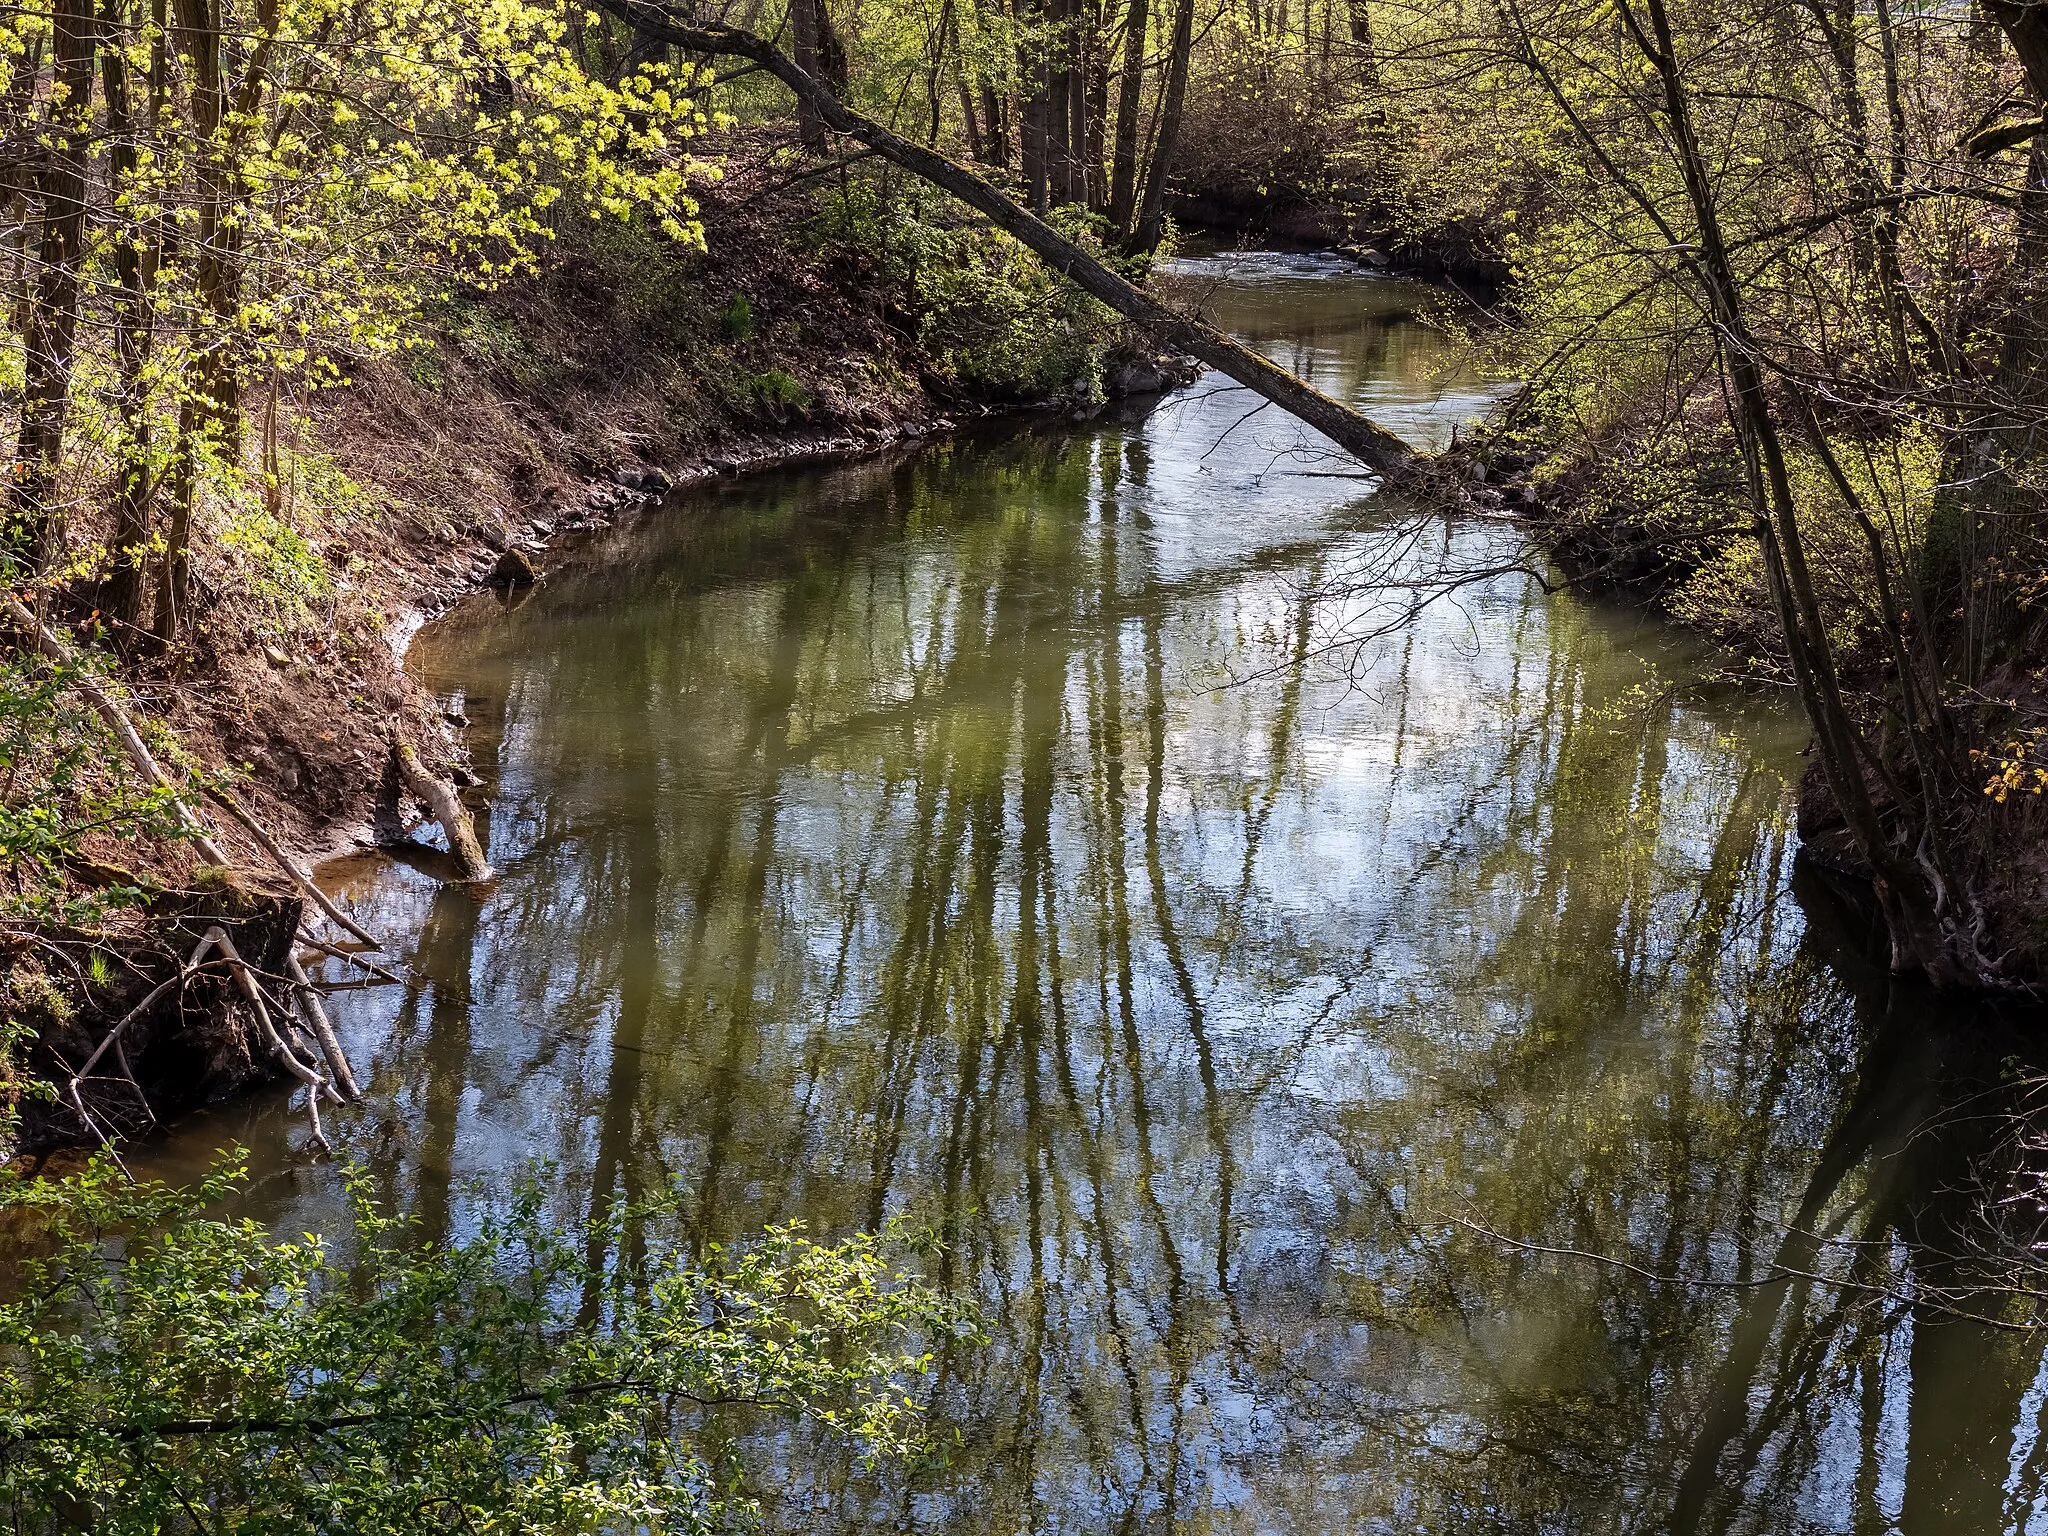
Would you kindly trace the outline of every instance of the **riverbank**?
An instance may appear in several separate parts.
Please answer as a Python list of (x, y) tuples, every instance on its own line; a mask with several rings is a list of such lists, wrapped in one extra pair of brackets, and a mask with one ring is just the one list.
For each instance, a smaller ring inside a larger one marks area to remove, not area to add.
[[(1747, 691), (1796, 698), (1793, 669), (1757, 542), (1742, 466), (1718, 395), (1704, 387), (1677, 401), (1651, 395), (1567, 426), (1529, 407), (1470, 445), (1474, 497), (1482, 507), (1513, 513), (1573, 586), (1586, 594), (1642, 609), (1711, 645), (1721, 679)], [(2032, 758), (2044, 724), (2037, 679), (2048, 662), (2048, 628), (2036, 622), (1986, 671), (1978, 686), (1945, 702), (1963, 766), (1931, 810), (1902, 804), (1901, 793), (1920, 794), (1921, 770), (1896, 741), (1884, 748), (1890, 761), (1865, 765), (1866, 790), (1882, 816), (1911, 814), (1968, 848), (1974, 820), (1990, 821), (1995, 847), (1977, 872), (1967, 898), (1988, 969), (1985, 990), (2038, 996), (2048, 961), (2048, 817)], [(1793, 443), (1791, 473), (1843, 690), (1873, 720), (1894, 707), (1895, 673), (1862, 531), (1803, 442)], [(1794, 802), (1801, 859), (1879, 939), (1888, 928), (1874, 872), (1857, 845), (1818, 757), (1810, 757)], [(1864, 487), (1872, 505), (1907, 508), (1893, 535), (1911, 547), (1928, 538), (1938, 459), (1907, 443), (1895, 484)], [(1887, 451), (1880, 440), (1867, 451), (1873, 464)]]
[[(405, 671), (402, 653), (418, 627), (481, 586), (541, 578), (567, 544), (624, 519), (684, 515), (668, 498), (696, 484), (775, 465), (871, 453), (998, 412), (1094, 411), (1109, 397), (1168, 388), (1189, 375), (976, 227), (907, 194), (888, 201), (786, 180), (774, 142), (729, 144), (725, 178), (704, 196), (705, 250), (688, 250), (630, 227), (578, 228), (556, 243), (536, 273), (491, 293), (460, 293), (432, 307), (417, 346), (350, 366), (344, 385), (272, 407), (265, 436), (280, 471), (257, 528), (227, 524), (193, 571), (201, 615), (178, 650), (133, 656), (122, 680), (143, 730), (191, 781), (227, 784), (292, 859), (308, 864), (414, 825), (390, 767), (395, 743), (410, 744), (437, 778), (473, 783), (459, 729)], [(32, 1084), (64, 1085), (115, 1024), (176, 973), (206, 926), (225, 924), (260, 973), (283, 970), (300, 907), (271, 860), (224, 823), (230, 870), (209, 870), (186, 841), (135, 827), (78, 838), (35, 897), (44, 913), (90, 912), (89, 925), (46, 920), (6, 940), (6, 1014), (26, 1043), (3, 1091), (20, 1105), (19, 1149), (135, 1130), (275, 1072), (229, 979), (198, 974), (159, 998), (125, 1027), (123, 1081), (47, 1099)], [(953, 258), (937, 276), (904, 259), (907, 246)], [(109, 974), (75, 962), (98, 950), (119, 957)]]

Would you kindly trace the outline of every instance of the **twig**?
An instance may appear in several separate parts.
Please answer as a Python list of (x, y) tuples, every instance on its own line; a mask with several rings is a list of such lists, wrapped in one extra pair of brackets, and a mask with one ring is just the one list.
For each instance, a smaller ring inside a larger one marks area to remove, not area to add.
[(298, 936), (299, 942), (324, 955), (364, 969), (386, 982), (403, 985), (404, 978), (384, 967), (363, 958), (357, 954), (319, 939), (302, 928)]
[[(167, 794), (179, 822), (202, 857), (209, 863), (223, 867), (229, 862), (156, 761), (132, 722), (113, 696), (81, 669), (74, 684), (112, 729), (129, 757), (146, 778)], [(60, 666), (77, 667), (77, 658), (70, 648), (13, 595), (0, 595), (0, 609), (33, 637), (40, 653)]]
[(223, 789), (216, 786), (207, 786), (205, 793), (224, 809), (263, 849), (299, 890), (339, 926), (363, 942), (381, 951), (385, 948), (382, 942), (344, 913), (282, 849), (262, 826)]
[(320, 998), (295, 954), (287, 953), (286, 966), (309, 1032), (327, 1061), (331, 1079), (347, 1102), (357, 1102), (362, 1097), (345, 1054), (326, 1014)]

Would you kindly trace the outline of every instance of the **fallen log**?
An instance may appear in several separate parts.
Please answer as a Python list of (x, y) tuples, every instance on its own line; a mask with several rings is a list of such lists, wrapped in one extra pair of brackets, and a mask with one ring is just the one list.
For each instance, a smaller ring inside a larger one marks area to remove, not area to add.
[(426, 770), (413, 747), (407, 743), (399, 742), (392, 745), (393, 756), (401, 781), (443, 827), (451, 851), (456, 857), (465, 881), (477, 882), (492, 880), (494, 875), (476, 835), (472, 819), (461, 803), (454, 786), (435, 777)]
[(1395, 434), (1316, 389), (1202, 321), (1178, 313), (1122, 277), (973, 171), (847, 108), (829, 89), (765, 39), (737, 27), (691, 24), (655, 0), (601, 0), (605, 7), (630, 22), (645, 37), (700, 54), (743, 57), (780, 79), (826, 125), (975, 208), (1083, 290), (1151, 334), (1165, 346), (1188, 353), (1302, 420), (1389, 481), (1415, 477), (1429, 461)]
[[(213, 866), (227, 866), (228, 860), (153, 757), (129, 717), (112, 696), (81, 668), (72, 682), (111, 729), (134, 765), (147, 781), (162, 790), (169, 799), (173, 813), (202, 859)], [(11, 595), (0, 597), (0, 606), (17, 625), (29, 634), (40, 654), (60, 667), (77, 667), (77, 658), (68, 646), (19, 600)]]
[(287, 974), (298, 1000), (300, 1012), (308, 1033), (319, 1048), (328, 1065), (330, 1080), (345, 1101), (358, 1102), (362, 1096), (351, 1067), (327, 1016), (319, 993), (310, 980), (296, 954), (287, 953)]
[[(229, 868), (229, 859), (152, 755), (128, 715), (113, 696), (80, 667), (73, 683), (110, 727), (130, 759), (146, 780), (164, 791), (181, 826), (203, 862), (217, 868)], [(341, 928), (380, 951), (383, 944), (339, 909), (314, 883), (310, 875), (289, 858), (259, 822), (223, 791), (215, 787), (206, 790), (244, 829), (293, 885)], [(0, 610), (31, 635), (40, 653), (59, 666), (78, 667), (77, 658), (70, 648), (17, 598), (0, 595)]]

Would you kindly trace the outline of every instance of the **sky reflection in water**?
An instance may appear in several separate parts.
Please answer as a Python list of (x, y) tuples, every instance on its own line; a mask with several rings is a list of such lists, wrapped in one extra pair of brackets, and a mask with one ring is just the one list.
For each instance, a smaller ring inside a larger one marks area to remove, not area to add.
[[(1414, 538), (1284, 420), (1213, 376), (1154, 410), (969, 436), (878, 461), (730, 483), (614, 533), (516, 610), (479, 598), (419, 639), (414, 664), (471, 717), (501, 884), (481, 898), (377, 861), (336, 875), (385, 932), (416, 935), (413, 986), (343, 994), (336, 1013), (372, 1092), (345, 1142), (431, 1236), (461, 1230), (506, 1170), (549, 1156), (564, 1217), (681, 1179), (707, 1238), (801, 1217), (828, 1234), (907, 1213), (948, 1233), (947, 1275), (981, 1299), (992, 1343), (945, 1359), (940, 1408), (966, 1441), (951, 1473), (876, 1483), (790, 1439), (779, 1448), (806, 1470), (779, 1512), (788, 1523), (993, 1531), (1990, 1531), (2041, 1524), (2041, 1349), (2031, 1340), (1861, 1292), (1795, 1282), (1697, 1287), (1662, 1276), (1755, 1281), (1783, 1269), (1977, 1284), (1982, 1266), (1941, 1264), (1958, 1195), (1987, 1165), (1982, 1128), (1905, 1134), (1993, 1080), (2010, 1045), (1987, 1024), (1940, 1045), (1930, 1016), (1818, 942), (1792, 886), (1787, 797), (1803, 732), (1786, 716), (1697, 687), (1698, 661), (1673, 635), (1502, 574), (1359, 651), (1338, 643), (1378, 611), (1337, 589), (1363, 564), (1510, 563), (1521, 547), (1503, 527), (1435, 521)], [(1312, 256), (1181, 262), (1215, 320), (1415, 438), (1439, 440), (1489, 393), (1412, 314), (1426, 293)], [(272, 1103), (203, 1119), (163, 1154), (177, 1168), (229, 1134), (276, 1160), (292, 1126)], [(255, 1204), (295, 1230), (330, 1219), (335, 1181), (318, 1168), (268, 1180)]]

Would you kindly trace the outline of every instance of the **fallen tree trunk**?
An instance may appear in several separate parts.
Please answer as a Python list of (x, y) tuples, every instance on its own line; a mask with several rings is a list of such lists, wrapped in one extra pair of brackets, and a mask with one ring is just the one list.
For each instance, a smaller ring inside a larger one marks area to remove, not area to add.
[(80, 666), (71, 649), (19, 600), (10, 595), (0, 599), (0, 608), (30, 637), (40, 654), (58, 666), (77, 669), (73, 682), (111, 730), (144, 779), (167, 795), (173, 814), (204, 862), (216, 866), (226, 866), (227, 858), (161, 768), (124, 710), (100, 684)]
[(649, 37), (699, 54), (744, 57), (775, 76), (796, 94), (801, 105), (831, 128), (972, 206), (1087, 293), (1150, 333), (1164, 346), (1186, 352), (1296, 416), (1388, 480), (1410, 478), (1428, 461), (1392, 432), (1319, 391), (1202, 321), (1178, 314), (1113, 271), (987, 181), (943, 155), (912, 142), (852, 110), (767, 40), (737, 27), (691, 25), (654, 0), (603, 0), (603, 4)]
[(467, 810), (462, 806), (454, 787), (428, 773), (411, 744), (399, 742), (393, 746), (393, 756), (402, 782), (441, 825), (466, 881), (479, 882), (494, 879), (494, 873), (488, 863)]

